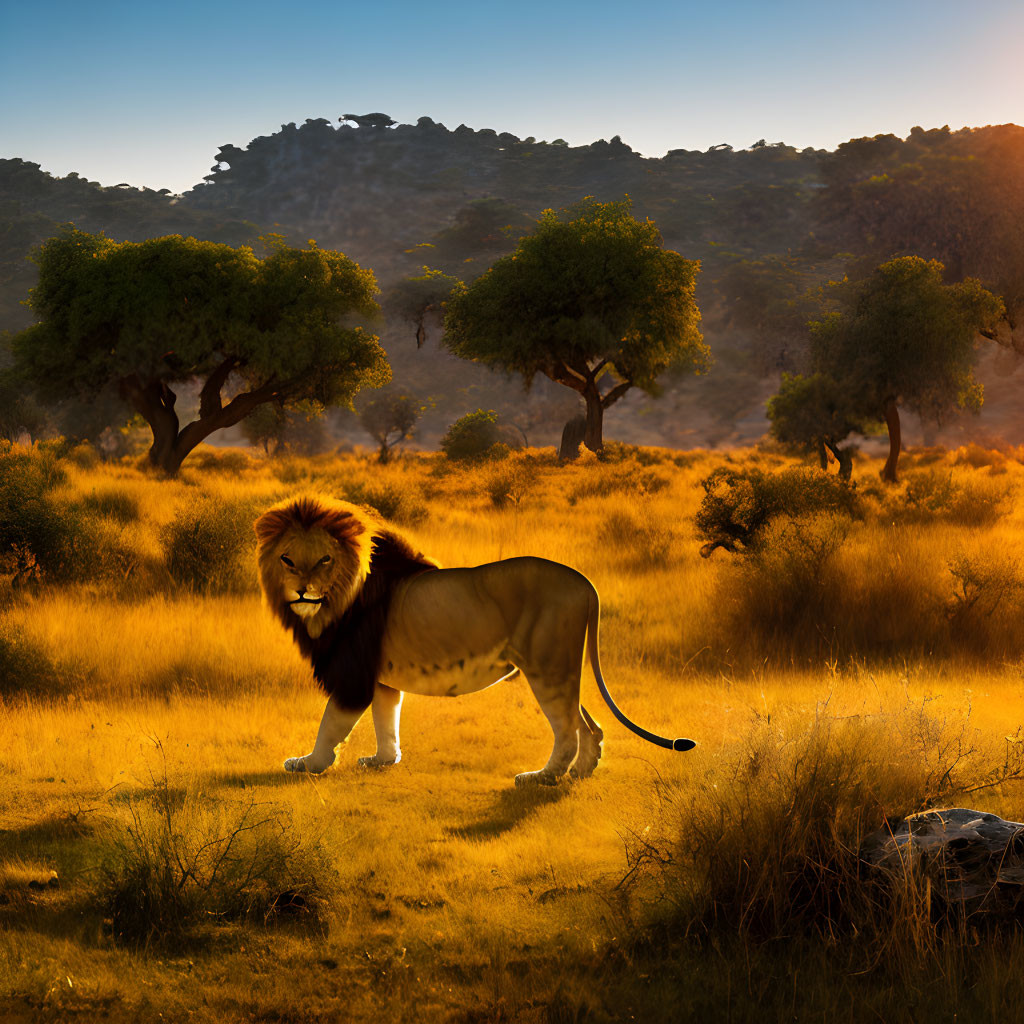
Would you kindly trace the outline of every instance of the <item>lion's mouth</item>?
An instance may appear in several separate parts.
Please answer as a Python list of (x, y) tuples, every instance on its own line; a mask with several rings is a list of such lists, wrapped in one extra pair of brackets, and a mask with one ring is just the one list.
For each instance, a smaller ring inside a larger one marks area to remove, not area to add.
[(288, 602), (292, 605), (302, 604), (321, 605), (325, 598), (312, 598), (300, 597)]

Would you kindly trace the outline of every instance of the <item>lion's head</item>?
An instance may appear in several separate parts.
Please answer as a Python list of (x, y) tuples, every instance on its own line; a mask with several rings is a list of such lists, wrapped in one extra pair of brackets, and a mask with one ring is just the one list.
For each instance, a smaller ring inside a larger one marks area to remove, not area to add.
[(374, 528), (357, 507), (344, 502), (313, 496), (304, 496), (278, 504), (260, 516), (254, 525), (259, 545), (258, 557), (261, 585), (269, 605), (287, 628), (295, 625), (297, 616), (311, 638), (318, 638), (325, 628), (342, 616), (359, 594), (368, 573)]

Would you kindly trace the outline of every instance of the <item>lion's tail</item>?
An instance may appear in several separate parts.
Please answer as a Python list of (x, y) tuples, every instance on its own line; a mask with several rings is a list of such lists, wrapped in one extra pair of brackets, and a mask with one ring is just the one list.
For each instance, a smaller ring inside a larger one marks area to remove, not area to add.
[(671, 739), (657, 735), (635, 724), (620, 710), (612, 698), (602, 676), (598, 652), (600, 601), (596, 589), (591, 588), (587, 633), (587, 653), (596, 682), (603, 697), (614, 715), (623, 725), (647, 741), (662, 747), (678, 751), (687, 751), (696, 747), (696, 742), (686, 738)]

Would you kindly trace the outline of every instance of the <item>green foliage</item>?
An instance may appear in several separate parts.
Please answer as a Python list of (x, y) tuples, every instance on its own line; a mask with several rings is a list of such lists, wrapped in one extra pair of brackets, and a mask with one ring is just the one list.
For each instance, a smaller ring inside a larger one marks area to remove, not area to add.
[(654, 393), (658, 376), (670, 366), (704, 367), (708, 354), (699, 331), (699, 314), (693, 298), (697, 264), (663, 248), (655, 224), (634, 219), (627, 203), (599, 203), (588, 199), (560, 215), (546, 210), (533, 234), (521, 238), (514, 252), (498, 261), (470, 286), (457, 289), (450, 300), (445, 323), (445, 344), (457, 355), (523, 375), (528, 382), (554, 360), (584, 370), (589, 360), (605, 359), (619, 378)]
[[(116, 385), (154, 429), (153, 463), (174, 473), (183, 458), (212, 431), (235, 424), (262, 402), (346, 405), (361, 387), (385, 384), (391, 373), (377, 338), (347, 323), (352, 316), (373, 317), (377, 311), (374, 276), (341, 254), (312, 246), (300, 250), (269, 240), (270, 254), (261, 260), (250, 250), (174, 236), (122, 244), (69, 227), (38, 250), (39, 282), (30, 299), (40, 322), (17, 335), (12, 342), (17, 368), (52, 400)], [(172, 383), (204, 379), (199, 419), (179, 431)], [(224, 406), (220, 394), (230, 375), (245, 388)]]
[(446, 300), (460, 281), (442, 271), (424, 266), (422, 275), (403, 278), (390, 288), (385, 299), (385, 307), (388, 314), (415, 325), (417, 347), (422, 347), (426, 337), (425, 319), (430, 314), (441, 314)]
[(835, 477), (827, 476), (803, 467), (788, 469), (778, 473), (766, 473), (757, 469), (738, 470), (722, 466), (700, 482), (705, 494), (695, 518), (698, 534), (708, 540), (701, 552), (706, 558), (717, 546), (734, 552), (738, 546), (746, 550), (756, 549), (770, 523), (779, 516), (792, 518), (819, 512), (852, 515), (859, 511), (856, 494), (852, 487)]
[(181, 507), (165, 531), (166, 565), (171, 578), (179, 585), (192, 590), (207, 592), (239, 592), (253, 589), (255, 585), (252, 554), (256, 548), (251, 526), (258, 512), (255, 501), (248, 500), (229, 503), (213, 498), (200, 499)]
[[(456, 355), (522, 376), (528, 386), (539, 372), (580, 393), (588, 404), (588, 448), (601, 449), (600, 420), (603, 411), (634, 385), (651, 394), (658, 392), (658, 377), (670, 368), (702, 370), (710, 357), (699, 330), (700, 316), (693, 294), (699, 265), (664, 247), (654, 222), (634, 219), (628, 202), (602, 203), (587, 199), (561, 214), (545, 210), (534, 232), (520, 239), (513, 253), (500, 259), (471, 285), (456, 288), (447, 304), (444, 344)], [(617, 382), (603, 393), (599, 381), (606, 372)]]
[(499, 448), (505, 449), (503, 454), (508, 455), (508, 447), (502, 444), (497, 414), (492, 410), (488, 411), (480, 410), (467, 414), (452, 424), (441, 441), (441, 448), (448, 459), (455, 461), (472, 461), (501, 455)]
[(880, 265), (867, 280), (849, 290), (841, 309), (811, 324), (812, 363), (817, 371), (831, 374), (842, 384), (863, 416), (877, 419), (883, 415), (888, 402), (904, 403), (935, 416), (954, 408), (978, 410), (982, 402), (981, 386), (973, 378), (974, 340), (979, 331), (992, 328), (1004, 311), (1001, 301), (970, 279), (951, 285), (943, 284), (943, 264), (915, 257), (902, 257)]
[(413, 436), (416, 424), (425, 408), (422, 402), (414, 396), (396, 393), (384, 393), (371, 398), (358, 413), (362, 425), (379, 445), (378, 460), (386, 463), (393, 447)]
[(767, 402), (767, 415), (770, 422), (772, 436), (782, 443), (804, 451), (819, 452), (823, 445), (833, 449), (851, 433), (873, 434), (882, 428), (876, 418), (870, 418), (858, 412), (855, 405), (856, 399), (849, 389), (828, 374), (818, 373), (808, 376), (783, 373), (779, 391)]

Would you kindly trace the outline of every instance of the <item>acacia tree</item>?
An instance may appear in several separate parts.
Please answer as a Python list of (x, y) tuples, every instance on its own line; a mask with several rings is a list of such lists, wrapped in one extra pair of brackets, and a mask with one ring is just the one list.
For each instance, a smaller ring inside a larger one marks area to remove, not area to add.
[(849, 480), (852, 474), (852, 452), (838, 446), (852, 433), (871, 433), (880, 428), (876, 422), (862, 415), (853, 407), (850, 391), (832, 377), (821, 373), (808, 376), (783, 373), (780, 389), (767, 403), (767, 415), (771, 425), (771, 434), (781, 442), (818, 455), (822, 470), (827, 468), (827, 449), (838, 462), (840, 479)]
[(445, 301), (459, 281), (441, 271), (424, 266), (422, 275), (404, 278), (395, 283), (388, 291), (385, 302), (387, 312), (416, 326), (416, 338), (417, 348), (421, 348), (426, 340), (426, 319), (433, 314), (441, 314)]
[(411, 438), (424, 407), (418, 399), (404, 394), (382, 394), (371, 399), (358, 414), (362, 425), (378, 444), (378, 461), (383, 464), (389, 461), (391, 449), (404, 440)]
[(881, 476), (888, 482), (896, 482), (901, 438), (899, 407), (927, 408), (932, 415), (955, 409), (980, 410), (984, 395), (972, 372), (976, 338), (981, 331), (991, 331), (1003, 313), (1003, 303), (971, 278), (949, 286), (942, 283), (943, 264), (918, 257), (901, 257), (885, 263), (850, 293), (842, 309), (810, 324), (812, 362), (816, 371), (832, 375), (848, 392), (850, 408), (867, 419), (885, 418), (891, 450)]
[(546, 210), (532, 233), (520, 239), (514, 252), (500, 259), (470, 286), (457, 285), (447, 303), (444, 344), (458, 356), (522, 375), (528, 388), (538, 372), (579, 393), (586, 403), (587, 422), (584, 443), (594, 452), (601, 450), (604, 412), (634, 386), (656, 395), (658, 376), (671, 367), (702, 370), (710, 358), (699, 329), (700, 316), (693, 294), (699, 264), (663, 247), (659, 232), (651, 220), (637, 221), (631, 214), (629, 201), (602, 203), (587, 199), (561, 214)]
[[(120, 243), (70, 227), (38, 249), (39, 281), (29, 301), (41, 321), (17, 335), (12, 342), (16, 361), (43, 394), (51, 398), (95, 392), (112, 382), (153, 430), (150, 464), (172, 476), (195, 447), (216, 430), (235, 425), (261, 404), (274, 401), (287, 407), (306, 400), (323, 406), (348, 404), (362, 386), (382, 386), (391, 373), (377, 337), (347, 323), (353, 314), (371, 318), (377, 311), (374, 275), (339, 253), (314, 247), (296, 249), (270, 238), (268, 257), (259, 260), (252, 250), (173, 236), (136, 243)], [(182, 427), (176, 409), (176, 385), (200, 381), (198, 417)]]

